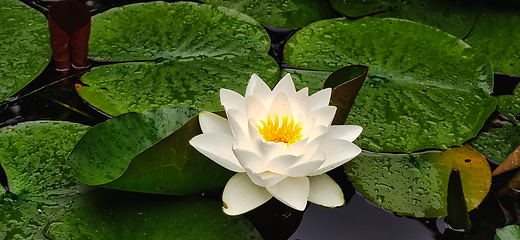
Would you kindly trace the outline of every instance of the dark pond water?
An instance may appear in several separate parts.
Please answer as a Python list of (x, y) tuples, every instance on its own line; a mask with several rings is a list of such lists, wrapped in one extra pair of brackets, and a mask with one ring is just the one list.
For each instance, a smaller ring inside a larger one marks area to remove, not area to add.
[[(340, 169), (335, 169), (331, 174), (343, 189), (347, 200), (351, 197), (350, 201), (346, 206), (335, 209), (329, 209), (310, 204), (304, 213), (295, 211), (273, 200), (245, 215), (266, 239), (299, 239), (303, 240), (326, 239), (370, 240), (375, 239), (493, 239), (495, 229), (509, 223), (518, 223), (518, 214), (519, 194), (514, 192), (512, 196), (498, 200), (495, 194), (497, 190), (495, 186), (484, 202), (476, 209), (471, 212), (474, 227), (470, 232), (462, 233), (447, 229), (443, 219), (417, 219), (397, 216), (375, 205), (356, 193)], [(52, 62), (39, 77), (0, 107), (0, 127), (33, 120), (59, 120), (75, 122), (93, 126), (111, 117), (86, 104), (75, 91), (75, 85), (84, 71), (74, 70), (67, 72), (59, 72), (54, 70)], [(283, 43), (296, 31), (280, 29), (268, 28), (272, 43), (270, 53), (280, 64), (282, 57)], [(520, 80), (520, 78), (496, 74), (494, 95), (512, 94), (512, 90)], [(115, 6), (138, 1), (80, 1), (87, 4), (94, 14)], [(45, 13), (47, 8), (54, 1), (32, 1), (26, 3)], [(220, 201), (220, 194), (210, 193), (204, 196)], [(0, 180), (4, 186), (6, 178), (0, 174)], [(497, 186), (502, 179), (492, 179)], [(99, 66), (99, 63), (93, 62), (91, 66)], [(494, 162), (490, 162), (493, 168), (497, 166)], [(495, 113), (491, 118), (497, 117)]]

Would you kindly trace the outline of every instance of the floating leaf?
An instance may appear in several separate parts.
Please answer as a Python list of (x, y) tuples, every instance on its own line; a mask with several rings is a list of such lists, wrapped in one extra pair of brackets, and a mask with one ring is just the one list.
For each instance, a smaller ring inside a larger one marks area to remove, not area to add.
[(22, 2), (15, 0), (2, 0), (0, 10), (0, 49), (0, 102), (4, 101), (9, 97), (20, 90), (39, 75), (45, 68), (48, 65), (52, 52), (49, 42), (49, 35), (47, 21), (44, 15), (28, 6)]
[(515, 150), (511, 152), (507, 158), (493, 171), (493, 176), (499, 175), (501, 174), (517, 168), (520, 167), (520, 146), (518, 146)]
[(514, 95), (504, 95), (498, 96), (497, 101), (497, 111), (504, 115), (506, 117), (512, 122), (518, 124), (520, 124), (520, 122), (516, 119), (516, 115), (520, 114), (520, 88), (517, 84), (513, 92)]
[(502, 126), (495, 128), (491, 128), (489, 132), (481, 133), (475, 138), (470, 141), (471, 145), (477, 150), (484, 155), (488, 157), (497, 162), (502, 163), (509, 155), (512, 152), (520, 145), (520, 130), (516, 127), (511, 124), (506, 122)]
[(429, 218), (447, 216), (447, 189), (449, 176), (452, 168), (459, 168), (468, 211), (478, 206), (488, 193), (491, 183), (491, 173), (489, 165), (485, 158), (470, 146), (466, 145), (462, 147), (456, 147), (440, 152), (428, 152), (417, 154), (387, 154), (363, 153), (354, 159), (345, 164), (346, 172), (354, 187), (364, 196), (376, 204), (388, 210), (400, 215)]
[(1, 200), (0, 209), (0, 239), (46, 239), (42, 234), (42, 229), (55, 212), (71, 200), (71, 196), (77, 193), (77, 182), (69, 166), (65, 164), (66, 158), (89, 127), (75, 123), (43, 121), (39, 122), (28, 122), (19, 124), (13, 127), (0, 128), (0, 162), (6, 172), (10, 193), (5, 192), (0, 195)]
[(232, 176), (231, 172), (219, 166), (212, 161), (199, 154), (189, 145), (188, 141), (197, 134), (201, 133), (197, 118), (191, 118), (198, 114), (200, 110), (181, 108), (164, 108), (139, 114), (135, 113), (129, 113), (110, 119), (103, 123), (95, 126), (83, 137), (69, 157), (69, 163), (73, 168), (77, 178), (82, 182), (89, 185), (98, 185), (103, 187), (142, 192), (179, 195), (192, 194), (224, 186), (228, 179)]
[(427, 148), (445, 148), (460, 144), (476, 136), (478, 132), (495, 108), (496, 99), (490, 96), (493, 84), (493, 73), (490, 65), (485, 56), (475, 51), (459, 39), (430, 27), (404, 20), (364, 18), (354, 21), (340, 19), (326, 20), (310, 24), (295, 34), (287, 43), (284, 50), (285, 61), (288, 65), (323, 71), (333, 71), (343, 66), (354, 64), (362, 64), (370, 67), (367, 79), (350, 113), (347, 124), (360, 125), (365, 129), (355, 143), (362, 148), (378, 152), (410, 152)]
[(467, 43), (488, 55), (489, 60), (493, 66), (494, 71), (509, 75), (520, 75), (520, 24), (520, 13), (518, 1), (483, 1), (479, 7), (479, 14), (472, 30), (465, 40)]
[(220, 88), (226, 88), (239, 92), (244, 92), (251, 74), (256, 73), (274, 87), (279, 71), (276, 61), (267, 55), (270, 45), (270, 39), (263, 27), (248, 16), (220, 7), (187, 2), (166, 3), (162, 1), (136, 4), (115, 8), (93, 17), (90, 45), (90, 57), (98, 61), (139, 61), (131, 63), (120, 63), (93, 68), (91, 72), (85, 75), (81, 80), (89, 86), (78, 87), (78, 92), (85, 100), (102, 111), (115, 116), (128, 112), (142, 112), (167, 106), (172, 107), (191, 107), (215, 111), (222, 110), (218, 95)]
[(202, 2), (215, 6), (223, 6), (250, 16), (260, 23), (265, 25), (283, 28), (300, 28), (305, 26), (312, 22), (324, 19), (328, 19), (338, 16), (337, 14), (327, 1), (315, 0), (284, 0), (286, 1), (271, 0), (202, 0)]
[(58, 211), (45, 228), (45, 235), (54, 240), (67, 239), (231, 239), (262, 239), (260, 235), (250, 223), (242, 216), (230, 217), (223, 213), (221, 204), (211, 200), (200, 198), (184, 198), (114, 191), (103, 189), (98, 189), (85, 196), (81, 196), (75, 199), (71, 206)]
[(378, 13), (372, 16), (381, 17), (390, 17), (410, 20), (419, 23), (438, 28), (459, 38), (464, 38), (470, 31), (475, 21), (477, 9), (476, 4), (472, 1), (430, 0), (416, 0), (412, 1), (392, 0), (330, 0), (333, 7), (339, 12), (349, 17), (358, 17)]
[(494, 238), (494, 240), (516, 240), (520, 239), (520, 226), (516, 225), (508, 225), (498, 230)]

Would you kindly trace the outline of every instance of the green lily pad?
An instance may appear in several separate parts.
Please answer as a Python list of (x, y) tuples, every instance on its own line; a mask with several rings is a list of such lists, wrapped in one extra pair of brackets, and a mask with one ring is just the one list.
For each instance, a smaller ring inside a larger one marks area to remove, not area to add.
[(477, 11), (476, 4), (472, 1), (458, 1), (446, 0), (442, 1), (436, 0), (409, 0), (405, 1), (399, 0), (359, 0), (355, 1), (349, 0), (330, 0), (333, 7), (339, 12), (349, 17), (358, 17), (378, 13), (372, 16), (381, 17), (390, 17), (410, 20), (419, 23), (434, 27), (451, 34), (459, 38), (464, 38), (471, 30), (475, 21)]
[(506, 117), (512, 122), (516, 124), (520, 124), (520, 122), (514, 116), (520, 114), (520, 87), (518, 86), (514, 88), (513, 94), (515, 95), (502, 95), (497, 97), (497, 111), (504, 115)]
[(301, 28), (312, 22), (332, 18), (339, 16), (338, 15), (327, 1), (313, 0), (288, 0), (284, 1), (272, 0), (267, 1), (263, 0), (202, 0), (202, 2), (215, 6), (222, 6), (247, 15), (250, 16), (262, 24), (282, 28)]
[(410, 20), (419, 23), (434, 27), (460, 38), (464, 38), (471, 31), (477, 14), (477, 8), (474, 1), (456, 1), (446, 0), (442, 1), (436, 0), (411, 0), (406, 1), (398, 0), (359, 0), (355, 1), (337, 0), (330, 0), (332, 6), (339, 12), (349, 17), (357, 17), (380, 13), (372, 16), (384, 18), (385, 17), (390, 17)]
[(44, 234), (54, 240), (67, 239), (238, 239), (262, 239), (260, 235), (250, 223), (243, 216), (231, 217), (223, 213), (221, 203), (201, 198), (185, 198), (114, 191), (103, 189), (99, 189), (91, 192), (87, 195), (76, 198), (70, 207), (58, 211), (45, 228)]
[(515, 240), (520, 239), (520, 226), (516, 225), (508, 225), (498, 230), (494, 238), (494, 240)]
[(493, 128), (488, 132), (479, 134), (478, 136), (470, 141), (471, 145), (481, 153), (497, 162), (502, 163), (520, 144), (520, 130), (518, 127), (506, 122), (501, 127)]
[(399, 215), (430, 218), (442, 217), (447, 215), (447, 189), (449, 176), (453, 167), (459, 168), (468, 211), (478, 206), (486, 196), (491, 186), (491, 173), (489, 165), (485, 158), (470, 146), (466, 145), (461, 147), (456, 147), (440, 152), (428, 152), (417, 154), (387, 154), (363, 153), (354, 159), (345, 164), (346, 172), (354, 187), (364, 196), (376, 204)]
[(143, 113), (129, 113), (110, 119), (103, 123), (95, 126), (87, 132), (70, 155), (68, 163), (72, 166), (76, 176), (80, 181), (86, 184), (109, 188), (132, 191), (162, 194), (185, 195), (198, 193), (203, 191), (210, 190), (224, 186), (233, 173), (225, 169), (198, 153), (188, 142), (193, 137), (201, 133), (197, 117), (193, 119), (201, 110), (182, 108), (164, 108)]
[(461, 144), (476, 136), (486, 120), (495, 109), (496, 99), (490, 95), (493, 85), (493, 73), (490, 65), (485, 56), (476, 51), (460, 40), (450, 35), (427, 26), (403, 20), (389, 19), (364, 18), (354, 21), (340, 19), (326, 20), (313, 23), (296, 33), (287, 43), (284, 50), (285, 62), (290, 65), (319, 71), (333, 71), (343, 66), (358, 64), (369, 66), (370, 71), (351, 111), (346, 123), (363, 126), (364, 130), (355, 143), (362, 148), (378, 152), (409, 152), (429, 148), (438, 148), (442, 149)]
[(244, 93), (251, 74), (256, 73), (272, 86), (276, 83), (279, 71), (276, 61), (267, 55), (270, 45), (270, 38), (261, 25), (246, 15), (222, 7), (186, 2), (167, 3), (163, 2), (149, 2), (129, 5), (112, 9), (93, 17), (89, 56), (97, 61), (119, 62), (124, 61), (137, 61), (132, 63), (120, 63), (94, 68), (81, 79), (87, 86), (79, 87), (78, 92), (85, 100), (97, 108), (114, 116), (133, 111), (140, 112), (166, 107), (190, 107), (215, 111), (223, 109), (218, 98), (219, 90), (225, 88)]
[(479, 14), (472, 30), (465, 40), (467, 43), (488, 55), (489, 60), (493, 66), (494, 71), (509, 75), (516, 75), (520, 76), (520, 24), (520, 13), (518, 1), (483, 1), (479, 8)]
[(46, 239), (42, 234), (43, 228), (53, 214), (69, 202), (74, 194), (79, 191), (77, 182), (69, 166), (65, 164), (66, 158), (75, 145), (89, 128), (88, 126), (66, 122), (40, 121), (42, 122), (28, 122), (19, 124), (13, 127), (0, 128), (0, 161), (6, 173), (10, 192), (1, 191), (0, 200), (0, 239)]
[(33, 9), (22, 2), (15, 0), (2, 0), (0, 8), (0, 41), (0, 102), (4, 101), (11, 96), (20, 90), (39, 75), (49, 63), (52, 52), (49, 42), (50, 40), (46, 17), (38, 11)]

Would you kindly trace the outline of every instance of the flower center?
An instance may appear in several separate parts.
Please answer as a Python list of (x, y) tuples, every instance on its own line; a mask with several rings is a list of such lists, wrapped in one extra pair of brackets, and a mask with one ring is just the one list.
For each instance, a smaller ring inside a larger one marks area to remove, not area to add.
[(273, 122), (270, 116), (267, 116), (267, 124), (264, 120), (260, 120), (263, 126), (257, 125), (258, 130), (263, 137), (266, 142), (284, 142), (288, 146), (296, 142), (301, 140), (302, 136), (300, 133), (303, 128), (299, 126), (301, 122), (297, 122), (295, 126), (293, 115), (289, 122), (289, 116), (282, 117), (281, 124), (277, 115), (275, 113), (275, 118)]

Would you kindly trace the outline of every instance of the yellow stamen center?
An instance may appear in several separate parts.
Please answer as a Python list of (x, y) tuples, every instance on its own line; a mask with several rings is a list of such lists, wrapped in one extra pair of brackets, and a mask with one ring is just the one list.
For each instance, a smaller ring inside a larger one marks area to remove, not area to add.
[(264, 120), (260, 120), (263, 126), (257, 125), (258, 130), (263, 137), (266, 142), (284, 142), (288, 146), (296, 142), (301, 140), (302, 136), (300, 133), (303, 128), (299, 126), (301, 122), (294, 123), (294, 118), (291, 116), (290, 122), (288, 114), (282, 118), (281, 125), (277, 115), (275, 113), (275, 118), (273, 122), (270, 116), (267, 116), (267, 124)]

